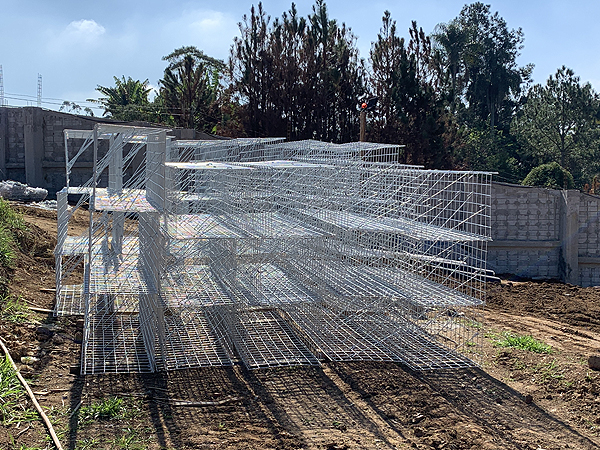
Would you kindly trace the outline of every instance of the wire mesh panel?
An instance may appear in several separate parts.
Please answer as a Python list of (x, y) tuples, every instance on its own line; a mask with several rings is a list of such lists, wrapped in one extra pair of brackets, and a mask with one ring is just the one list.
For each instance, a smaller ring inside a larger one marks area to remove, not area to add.
[[(68, 186), (58, 194), (57, 287), (56, 314), (84, 314), (85, 320), (82, 372), (149, 371), (231, 364), (239, 360), (249, 368), (318, 363), (319, 359), (398, 361), (416, 370), (473, 365), (476, 359), (485, 297), (487, 243), (490, 239), (490, 173), (439, 171), (398, 164), (398, 146), (372, 143), (333, 144), (314, 141), (284, 142), (280, 138), (242, 139), (211, 141), (174, 141), (161, 129), (98, 125), (90, 132), (66, 130)], [(74, 210), (87, 208), (89, 232), (78, 236), (70, 231)], [(74, 174), (75, 162), (82, 158), (93, 164), (88, 179)], [(70, 208), (67, 200), (76, 194), (78, 202)]]

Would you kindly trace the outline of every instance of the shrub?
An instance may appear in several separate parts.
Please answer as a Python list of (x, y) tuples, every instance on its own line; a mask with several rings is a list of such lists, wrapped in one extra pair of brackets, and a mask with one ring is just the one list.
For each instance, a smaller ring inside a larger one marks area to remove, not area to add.
[(559, 189), (574, 189), (574, 180), (572, 174), (566, 169), (565, 169), (556, 162), (550, 162), (552, 163), (543, 164), (532, 169), (522, 182), (522, 185)]

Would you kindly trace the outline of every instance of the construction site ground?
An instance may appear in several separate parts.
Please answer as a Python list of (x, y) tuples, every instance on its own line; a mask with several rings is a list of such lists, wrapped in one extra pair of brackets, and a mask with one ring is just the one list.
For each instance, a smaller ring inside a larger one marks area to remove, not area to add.
[[(32, 311), (24, 324), (0, 320), (0, 334), (51, 420), (65, 449), (145, 448), (156, 449), (489, 449), (600, 449), (600, 372), (589, 369), (588, 357), (600, 354), (600, 290), (549, 282), (515, 281), (504, 279), (500, 284), (489, 284), (481, 353), (481, 368), (415, 373), (398, 364), (379, 362), (324, 363), (319, 367), (295, 367), (249, 371), (240, 366), (193, 369), (154, 374), (112, 374), (80, 376), (72, 373), (79, 362), (81, 334), (75, 318), (55, 318), (50, 314)], [(9, 286), (11, 294), (37, 308), (52, 309), (54, 304), (54, 277), (52, 252), (56, 236), (56, 212), (20, 207), (35, 239), (35, 246), (18, 256)], [(0, 427), (0, 449), (52, 448), (42, 421), (27, 421)], [(498, 347), (493, 343), (505, 332), (531, 336), (552, 346), (552, 353), (540, 354), (524, 350)], [(102, 405), (119, 398), (114, 416), (100, 413), (92, 405)], [(82, 212), (71, 222), (83, 232), (86, 228), (86, 215)], [(34, 357), (27, 365), (20, 360), (26, 356)], [(32, 408), (31, 403), (23, 398), (22, 407)]]

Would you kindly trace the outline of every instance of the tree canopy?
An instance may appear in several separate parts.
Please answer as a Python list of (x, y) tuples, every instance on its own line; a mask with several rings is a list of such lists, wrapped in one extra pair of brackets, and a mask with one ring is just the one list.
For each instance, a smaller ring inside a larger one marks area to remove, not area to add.
[(208, 56), (194, 46), (180, 47), (162, 59), (169, 63), (165, 69), (163, 79), (159, 80), (160, 88), (159, 95), (156, 102), (168, 119), (177, 126), (210, 131), (214, 126), (218, 119), (211, 115), (210, 111), (217, 99), (219, 88), (219, 74), (225, 67), (224, 62)]
[(523, 185), (544, 187), (548, 188), (569, 189), (573, 189), (575, 185), (573, 177), (571, 173), (556, 162), (543, 164), (532, 169), (522, 182)]
[(402, 33), (388, 10), (383, 13), (381, 29), (373, 42), (366, 60), (360, 57), (356, 37), (348, 26), (330, 17), (325, 0), (315, 0), (310, 14), (301, 18), (294, 3), (278, 17), (269, 15), (260, 2), (239, 21), (239, 36), (234, 39), (226, 62), (213, 58), (194, 46), (183, 46), (162, 58), (166, 64), (156, 97), (149, 101), (149, 82), (115, 77), (115, 87), (98, 86), (106, 116), (121, 120), (147, 120), (231, 136), (283, 136), (289, 139), (318, 139), (335, 142), (353, 141), (359, 138), (359, 104), (368, 98), (377, 97), (377, 109), (368, 112), (366, 140), (405, 145), (397, 161), (434, 167), (497, 171), (500, 180), (520, 183), (535, 166), (555, 162), (573, 174), (577, 187), (589, 183), (600, 173), (600, 131), (598, 127), (600, 99), (588, 83), (581, 83), (570, 68), (562, 67), (543, 85), (531, 85), (532, 64), (519, 65), (517, 61), (524, 44), (524, 32), (519, 28), (510, 28), (505, 20), (488, 5), (478, 2), (465, 5), (456, 17), (437, 25), (429, 34), (412, 19)]
[(257, 8), (252, 7), (249, 16), (245, 15), (239, 25), (241, 37), (235, 38), (229, 61), (230, 90), (233, 96), (240, 102), (245, 128), (250, 136), (278, 135), (293, 138), (316, 138), (330, 141), (345, 142), (356, 139), (359, 124), (356, 109), (358, 98), (366, 92), (366, 74), (363, 61), (359, 59), (356, 39), (349, 28), (330, 18), (324, 0), (317, 0), (307, 18), (299, 18), (294, 3), (288, 12), (272, 21), (260, 2)]
[(95, 100), (90, 100), (101, 104), (105, 110), (103, 115), (117, 120), (126, 121), (141, 121), (148, 120), (151, 116), (149, 107), (150, 103), (148, 97), (151, 91), (148, 78), (144, 81), (134, 80), (130, 77), (126, 79), (124, 75), (120, 78), (113, 77), (115, 83), (114, 87), (97, 86), (96, 90), (105, 96)]
[(513, 122), (513, 132), (523, 141), (525, 149), (534, 158), (541, 163), (555, 161), (573, 173), (579, 185), (591, 179), (599, 169), (597, 158), (600, 145), (600, 129), (598, 125), (598, 116), (600, 109), (600, 99), (589, 83), (582, 84), (572, 70), (562, 66), (555, 74), (550, 76), (545, 85), (534, 85), (529, 92), (527, 101)]

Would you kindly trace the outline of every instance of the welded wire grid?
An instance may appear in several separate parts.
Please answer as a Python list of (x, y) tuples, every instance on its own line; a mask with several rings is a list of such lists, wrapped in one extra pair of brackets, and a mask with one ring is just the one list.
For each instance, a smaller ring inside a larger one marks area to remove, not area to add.
[[(56, 314), (83, 314), (85, 318), (82, 372), (139, 372), (242, 363), (251, 368), (318, 363), (319, 359), (398, 361), (416, 370), (474, 365), (481, 336), (481, 318), (485, 297), (487, 243), (490, 239), (490, 173), (439, 171), (398, 164), (398, 145), (363, 143), (333, 144), (316, 141), (283, 142), (281, 138), (267, 138), (202, 141), (174, 141), (164, 129), (98, 125), (91, 131), (65, 130), (68, 185), (58, 195), (57, 292)], [(88, 209), (89, 231), (82, 237), (71, 231), (70, 222), (77, 209)], [(92, 169), (86, 178), (75, 162), (91, 163)]]

